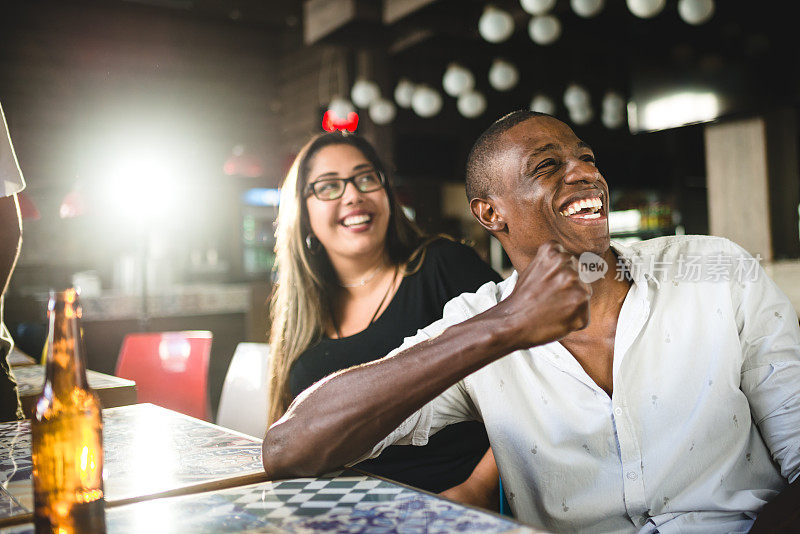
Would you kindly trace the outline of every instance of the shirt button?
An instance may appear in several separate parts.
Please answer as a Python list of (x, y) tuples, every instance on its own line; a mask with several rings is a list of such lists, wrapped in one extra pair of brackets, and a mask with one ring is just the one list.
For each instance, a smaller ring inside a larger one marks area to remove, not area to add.
[(623, 411), (621, 408), (618, 407), (614, 409), (614, 413), (615, 415), (620, 416), (622, 415)]
[(626, 476), (630, 480), (635, 480), (639, 477), (638, 476), (635, 472), (631, 471), (629, 471)]

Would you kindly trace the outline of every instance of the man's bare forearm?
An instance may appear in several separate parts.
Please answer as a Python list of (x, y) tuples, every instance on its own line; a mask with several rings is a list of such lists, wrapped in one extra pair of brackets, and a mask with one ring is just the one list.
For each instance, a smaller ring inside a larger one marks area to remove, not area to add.
[(286, 414), (269, 429), (263, 442), (263, 463), (268, 476), (274, 479), (321, 474), (355, 461), (369, 451), (413, 413), (455, 383), (480, 368), (516, 350), (559, 339), (571, 331), (585, 327), (588, 322), (588, 299), (592, 290), (581, 282), (574, 267), (575, 259), (554, 242), (539, 247), (535, 260), (522, 271), (510, 296), (485, 312), (445, 330), (441, 335), (392, 356), (334, 374), (302, 393), (292, 404)]
[(410, 415), (456, 382), (494, 360), (514, 350), (507, 336), (503, 335), (503, 312), (495, 308), (446, 330), (439, 336), (392, 356), (334, 374), (308, 390), (296, 399), (285, 415), (268, 430), (263, 445), (263, 462), (268, 475), (273, 479), (316, 475), (333, 470), (359, 458), (402, 423)]

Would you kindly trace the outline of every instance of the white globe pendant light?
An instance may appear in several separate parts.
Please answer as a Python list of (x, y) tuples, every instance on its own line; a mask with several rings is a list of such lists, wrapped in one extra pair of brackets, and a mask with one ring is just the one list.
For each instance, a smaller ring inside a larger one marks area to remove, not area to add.
[(335, 96), (331, 101), (328, 108), (338, 119), (343, 120), (347, 118), (350, 113), (355, 111), (352, 103), (340, 96)]
[(566, 89), (564, 95), (564, 104), (568, 109), (589, 106), (590, 102), (590, 96), (587, 90), (582, 86), (572, 83)]
[(596, 16), (601, 12), (604, 7), (604, 0), (571, 0), (571, 8), (577, 15), (583, 18), (591, 18)]
[(493, 43), (499, 43), (505, 41), (513, 34), (514, 28), (514, 24), (512, 16), (507, 12), (499, 9), (493, 6), (488, 6), (480, 17), (478, 27), (480, 35), (487, 41)]
[(490, 68), (488, 76), (490, 85), (498, 91), (507, 91), (513, 88), (518, 83), (519, 77), (519, 73), (516, 67), (507, 61), (500, 59), (496, 59)]
[(624, 110), (626, 105), (625, 99), (618, 93), (610, 91), (605, 94), (602, 102), (603, 110), (611, 112), (620, 112)]
[(420, 85), (414, 92), (412, 99), (412, 108), (416, 114), (424, 118), (432, 117), (439, 113), (443, 103), (441, 95), (437, 91), (426, 85)]
[(398, 106), (407, 109), (411, 107), (413, 94), (416, 88), (412, 82), (406, 78), (400, 78), (394, 92), (394, 99)]
[(351, 90), (351, 100), (358, 108), (368, 108), (373, 101), (380, 97), (380, 90), (377, 84), (370, 80), (362, 79), (357, 80), (354, 84)]
[(458, 64), (454, 63), (447, 68), (443, 77), (443, 87), (445, 91), (449, 96), (456, 97), (473, 89), (475, 82), (474, 76), (469, 70)]
[(387, 99), (379, 97), (370, 104), (369, 109), (369, 114), (370, 118), (375, 124), (384, 125), (393, 121), (396, 115), (396, 109), (394, 104)]
[(620, 127), (625, 121), (625, 115), (626, 102), (622, 96), (615, 92), (607, 92), (603, 99), (602, 104), (601, 122), (609, 129), (614, 129)]
[(556, 103), (549, 97), (542, 94), (537, 94), (532, 99), (529, 108), (532, 111), (541, 113), (545, 113), (549, 115), (554, 115), (556, 111)]
[(529, 36), (536, 43), (542, 45), (548, 45), (557, 41), (561, 34), (561, 25), (558, 19), (553, 15), (545, 15), (543, 16), (536, 16), (531, 19), (528, 26)]
[(462, 94), (458, 97), (457, 106), (458, 111), (466, 118), (475, 118), (482, 114), (486, 108), (486, 99), (482, 94), (474, 90), (470, 90)]
[(715, 10), (715, 5), (714, 0), (679, 0), (678, 5), (678, 11), (681, 18), (687, 23), (693, 25), (701, 25), (711, 19)]
[(587, 124), (592, 120), (593, 116), (593, 111), (590, 105), (580, 106), (569, 109), (570, 120), (577, 125), (583, 125)]
[(651, 18), (659, 14), (665, 7), (666, 0), (627, 0), (627, 5), (630, 12), (640, 18)]
[(624, 123), (625, 119), (624, 114), (620, 113), (616, 113), (603, 111), (601, 116), (601, 120), (604, 126), (609, 129), (616, 129), (620, 127)]
[(556, 0), (520, 0), (520, 3), (523, 10), (532, 15), (542, 15), (547, 13), (552, 10), (556, 3)]

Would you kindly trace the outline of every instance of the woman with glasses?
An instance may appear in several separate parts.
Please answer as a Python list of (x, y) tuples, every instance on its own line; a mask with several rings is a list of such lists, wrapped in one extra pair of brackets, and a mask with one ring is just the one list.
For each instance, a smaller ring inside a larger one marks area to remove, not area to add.
[[(374, 148), (360, 137), (336, 132), (316, 136), (297, 155), (282, 187), (276, 237), (277, 285), (271, 303), (271, 361), (270, 424), (280, 418), (297, 395), (319, 380), (339, 370), (381, 358), (401, 344), (404, 338), (441, 317), (444, 304), (459, 293), (476, 291), (484, 282), (501, 280), (470, 248), (445, 239), (426, 237), (403, 213)], [(435, 492), (451, 489), (446, 495), (479, 504), (483, 502), (464, 495), (487, 495), (486, 504), (492, 507), (497, 480), (485, 430), (479, 421), (456, 424), (435, 434), (425, 446), (394, 446), (357, 466), (365, 471)], [(476, 467), (485, 454), (488, 458), (480, 464), (490, 466), (486, 477)]]

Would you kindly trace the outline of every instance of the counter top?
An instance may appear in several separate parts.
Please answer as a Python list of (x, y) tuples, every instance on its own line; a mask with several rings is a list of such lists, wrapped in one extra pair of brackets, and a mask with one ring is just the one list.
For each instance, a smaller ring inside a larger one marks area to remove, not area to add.
[[(232, 313), (245, 313), (249, 310), (251, 285), (245, 284), (207, 284), (177, 285), (147, 296), (147, 316), (152, 317), (167, 317), (208, 315)], [(81, 296), (84, 322), (129, 319), (139, 318), (142, 314), (142, 297), (138, 295), (122, 294), (107, 290), (98, 296)], [(46, 305), (49, 295), (42, 293), (33, 294), (34, 299), (43, 302), (42, 310), (46, 309)]]

